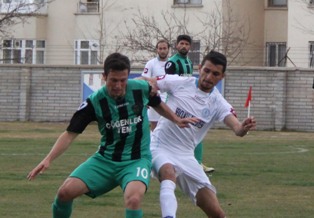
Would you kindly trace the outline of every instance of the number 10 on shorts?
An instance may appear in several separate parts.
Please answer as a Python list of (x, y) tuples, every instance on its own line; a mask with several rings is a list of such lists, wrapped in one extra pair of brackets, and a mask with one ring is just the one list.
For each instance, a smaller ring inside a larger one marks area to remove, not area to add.
[(146, 168), (143, 168), (137, 167), (137, 172), (136, 176), (139, 177), (143, 177), (144, 179), (148, 178), (148, 172)]

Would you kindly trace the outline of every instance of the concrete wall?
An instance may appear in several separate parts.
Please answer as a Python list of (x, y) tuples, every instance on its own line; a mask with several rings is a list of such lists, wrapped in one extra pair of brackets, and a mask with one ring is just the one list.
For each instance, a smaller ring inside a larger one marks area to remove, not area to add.
[[(78, 107), (81, 101), (81, 70), (95, 70), (96, 68), (93, 69), (75, 66), (68, 67), (68, 66), (53, 67), (47, 66), (16, 65), (8, 66), (2, 65), (0, 68), (0, 121), (11, 121), (18, 120), (25, 121), (29, 120), (34, 121), (66, 121), (70, 119), (73, 113)], [(97, 70), (101, 70), (100, 66)]]
[(258, 124), (258, 129), (267, 130), (282, 130), (284, 129), (302, 131), (314, 131), (314, 91), (312, 88), (313, 83), (314, 71), (306, 69), (282, 68), (243, 68), (229, 67), (226, 77), (225, 86), (225, 97), (234, 107), (238, 114), (240, 120), (244, 119), (248, 111), (244, 106), (249, 86), (252, 86), (252, 99), (251, 114), (257, 118)]
[[(258, 123), (257, 130), (279, 130), (314, 131), (314, 91), (312, 87), (314, 74), (314, 70), (287, 68), (277, 68), (229, 67), (226, 76), (224, 94), (226, 99), (232, 104), (236, 111), (240, 120), (244, 119), (247, 115), (247, 110), (244, 106), (249, 88), (252, 85), (252, 99), (251, 114), (256, 117)], [(101, 71), (101, 67), (95, 68), (90, 68), (83, 66), (49, 66), (19, 65), (1, 65), (0, 70), (0, 121), (49, 121), (53, 122), (68, 121), (81, 102), (81, 71), (93, 70), (94, 71)], [(217, 128), (224, 127), (219, 124)]]

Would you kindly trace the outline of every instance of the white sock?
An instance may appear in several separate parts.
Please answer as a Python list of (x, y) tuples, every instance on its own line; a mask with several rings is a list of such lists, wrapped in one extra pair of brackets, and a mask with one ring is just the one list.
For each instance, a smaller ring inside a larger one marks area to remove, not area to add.
[(165, 180), (161, 182), (160, 187), (160, 201), (162, 216), (163, 218), (167, 217), (168, 218), (175, 218), (176, 216), (177, 204), (177, 200), (174, 192), (176, 187), (176, 185), (173, 181), (169, 180)]

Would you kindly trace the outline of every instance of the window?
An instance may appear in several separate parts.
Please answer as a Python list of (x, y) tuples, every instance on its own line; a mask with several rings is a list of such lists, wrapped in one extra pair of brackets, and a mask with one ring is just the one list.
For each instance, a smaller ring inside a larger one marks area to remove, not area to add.
[(174, 0), (174, 4), (177, 5), (187, 4), (192, 5), (200, 5), (202, 4), (202, 0)]
[(266, 43), (266, 65), (269, 66), (278, 66), (282, 67), (286, 66), (286, 61), (287, 57), (286, 52), (286, 43), (282, 42), (279, 43), (275, 42), (268, 42), (270, 43)]
[(2, 63), (13, 64), (13, 63), (28, 64), (44, 64), (45, 46), (45, 41), (43, 40), (29, 40), (14, 39), (10, 40), (3, 40), (2, 59)]
[(87, 0), (87, 1), (85, 0), (84, 2), (82, 1), (79, 2), (78, 7), (78, 12), (80, 13), (84, 13), (99, 12), (99, 0)]
[(287, 0), (268, 0), (268, 7), (287, 7)]
[(314, 41), (310, 41), (312, 42), (309, 42), (309, 66), (310, 68), (314, 68)]
[(192, 41), (192, 43), (190, 51), (188, 54), (188, 55), (192, 62), (194, 66), (197, 66), (200, 62), (200, 41)]
[[(190, 50), (188, 54), (188, 56), (191, 60), (194, 66), (198, 65), (199, 63), (200, 65), (200, 41), (198, 40), (193, 40), (191, 46)], [(172, 55), (174, 55), (177, 51), (175, 46), (176, 44), (175, 40), (173, 43), (173, 46), (171, 50), (172, 50)]]
[(99, 43), (97, 41), (93, 40), (77, 40), (75, 43), (75, 64), (90, 65), (94, 65), (98, 64), (98, 63)]
[(42, 63), (43, 65), (44, 61), (45, 45), (45, 41), (41, 40), (37, 40), (36, 43), (36, 62), (37, 64)]

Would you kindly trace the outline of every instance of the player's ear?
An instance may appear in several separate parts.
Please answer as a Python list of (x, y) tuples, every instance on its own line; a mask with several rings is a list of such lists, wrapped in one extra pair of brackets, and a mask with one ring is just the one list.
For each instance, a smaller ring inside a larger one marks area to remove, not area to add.
[(201, 73), (202, 65), (200, 63), (198, 66), (199, 75)]
[(225, 73), (222, 73), (222, 77), (221, 80), (225, 77)]
[(107, 79), (107, 77), (105, 73), (102, 73), (103, 79), (105, 82)]

